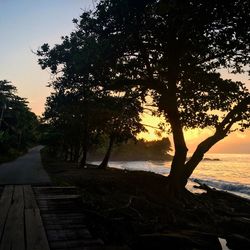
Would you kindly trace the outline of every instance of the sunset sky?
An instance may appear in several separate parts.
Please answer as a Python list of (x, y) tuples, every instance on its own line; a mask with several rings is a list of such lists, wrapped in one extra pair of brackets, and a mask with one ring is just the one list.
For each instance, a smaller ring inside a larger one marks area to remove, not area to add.
[[(18, 94), (28, 99), (32, 111), (39, 115), (42, 114), (46, 97), (50, 94), (50, 89), (45, 86), (50, 80), (52, 75), (47, 71), (42, 71), (37, 63), (37, 56), (31, 51), (35, 51), (44, 43), (48, 43), (52, 45), (56, 43), (60, 43), (60, 37), (69, 34), (74, 28), (72, 21), (73, 18), (77, 18), (84, 10), (92, 9), (94, 0), (0, 0), (0, 33), (1, 37), (0, 44), (0, 80), (6, 79), (12, 82), (18, 89)], [(235, 133), (231, 135), (212, 149), (210, 153), (250, 153), (250, 130), (243, 133)], [(212, 132), (208, 130), (204, 132), (198, 130), (194, 131), (187, 131), (186, 136), (190, 151), (193, 151), (198, 142), (208, 136)], [(247, 76), (232, 76), (223, 71), (223, 77), (245, 82), (250, 90), (250, 82)], [(148, 124), (156, 126), (158, 121), (145, 115), (144, 121)], [(150, 135), (143, 135), (149, 139), (155, 139), (154, 132), (151, 128)]]

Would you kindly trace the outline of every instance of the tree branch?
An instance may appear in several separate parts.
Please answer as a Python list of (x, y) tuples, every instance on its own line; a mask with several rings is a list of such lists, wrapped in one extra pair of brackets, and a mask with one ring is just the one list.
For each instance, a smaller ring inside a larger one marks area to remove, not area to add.
[(184, 178), (189, 178), (193, 172), (196, 167), (203, 158), (205, 153), (213, 146), (219, 141), (226, 137), (231, 128), (236, 122), (241, 120), (241, 117), (242, 113), (246, 112), (250, 103), (250, 96), (249, 96), (245, 98), (230, 111), (223, 120), (216, 128), (216, 130), (214, 134), (203, 141), (198, 145), (195, 151), (190, 159), (185, 165)]

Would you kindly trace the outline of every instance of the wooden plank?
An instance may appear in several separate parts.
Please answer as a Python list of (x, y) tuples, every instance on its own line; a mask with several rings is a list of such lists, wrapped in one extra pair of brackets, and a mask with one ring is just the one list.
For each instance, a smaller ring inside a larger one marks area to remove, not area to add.
[(66, 194), (74, 194), (78, 192), (79, 190), (75, 187), (33, 187), (33, 189), (36, 195), (37, 194), (51, 194), (55, 193), (55, 194), (59, 193)]
[(44, 214), (42, 216), (45, 222), (50, 221), (48, 222), (59, 221), (57, 222), (62, 221), (73, 221), (77, 222), (77, 221), (81, 222), (81, 223), (85, 221), (86, 217), (82, 216), (72, 216), (72, 214), (63, 214), (63, 216), (60, 216), (60, 214), (54, 215), (49, 214), (50, 215), (48, 216), (47, 216), (48, 214)]
[(78, 228), (77, 230), (73, 229), (65, 229), (63, 226), (63, 229), (51, 229), (47, 231), (48, 237), (48, 238), (50, 241), (67, 240), (78, 240), (89, 239), (93, 239), (93, 238), (87, 228), (82, 229)]
[(30, 209), (25, 209), (25, 216), (26, 234), (27, 250), (48, 250), (50, 249), (46, 234), (43, 225), (39, 209), (36, 209), (32, 208)]
[(14, 188), (13, 186), (5, 186), (4, 191), (3, 189), (2, 195), (0, 201), (0, 239), (2, 238), (3, 232), (7, 218), (7, 217), (12, 200)]
[(75, 186), (42, 186), (38, 187), (33, 187), (37, 190), (42, 190), (49, 189), (47, 190), (56, 189), (77, 189), (77, 187)]
[(82, 213), (66, 213), (62, 214), (62, 213), (60, 214), (45, 214), (44, 213), (43, 218), (50, 218), (48, 219), (55, 218), (68, 218), (66, 219), (73, 218), (82, 219), (87, 218), (85, 217), (87, 216)]
[[(87, 229), (87, 226), (81, 223), (79, 224), (72, 224), (68, 223), (63, 225), (64, 230), (65, 229), (70, 229), (74, 230)], [(62, 227), (60, 224), (60, 223), (56, 224), (46, 224), (46, 230), (60, 230)]]
[(21, 186), (15, 186), (14, 188), (13, 201), (9, 211), (4, 231), (3, 236), (1, 241), (0, 250), (25, 250), (24, 224), (24, 208), (23, 187)]
[(102, 240), (98, 239), (87, 239), (83, 240), (71, 240), (59, 241), (55, 241), (51, 242), (51, 248), (54, 249), (70, 249), (78, 247), (82, 247), (82, 249), (85, 249), (85, 247), (93, 247), (104, 246), (104, 244)]
[(25, 209), (32, 209), (32, 208), (36, 209), (38, 208), (33, 191), (30, 185), (25, 185), (24, 187), (23, 185), (24, 195), (24, 199)]
[(36, 199), (41, 200), (45, 200), (43, 199), (50, 200), (65, 200), (78, 199), (82, 197), (80, 195), (76, 195), (70, 194), (72, 195), (57, 194), (53, 195), (49, 194), (47, 195), (40, 196)]
[(103, 241), (99, 239), (95, 239), (88, 229), (85, 223), (86, 216), (83, 212), (83, 206), (81, 197), (77, 188), (73, 187), (35, 187), (33, 188), (37, 202), (43, 221), (47, 234), (47, 238), (49, 242), (51, 249), (56, 250), (61, 250), (65, 249), (69, 250), (75, 250), (84, 249), (88, 247), (95, 249), (97, 247), (104, 247)]

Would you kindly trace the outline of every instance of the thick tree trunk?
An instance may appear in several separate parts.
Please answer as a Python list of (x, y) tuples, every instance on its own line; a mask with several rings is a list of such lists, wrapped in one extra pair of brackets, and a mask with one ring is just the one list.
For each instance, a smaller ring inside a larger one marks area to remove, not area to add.
[(164, 107), (165, 106), (164, 110), (166, 117), (170, 124), (173, 136), (175, 154), (172, 162), (169, 177), (169, 190), (170, 194), (176, 195), (185, 188), (185, 183), (183, 180), (184, 166), (186, 161), (187, 151), (188, 151), (184, 137), (183, 128), (178, 107), (178, 99), (177, 95), (178, 91), (177, 87), (179, 72), (179, 67), (180, 49), (178, 45), (179, 41), (180, 40), (176, 40), (176, 31), (174, 27), (169, 29), (169, 34), (168, 69), (168, 74), (167, 79), (168, 83), (167, 88), (160, 93), (164, 93), (161, 97), (165, 99)]
[(173, 137), (175, 154), (172, 162), (171, 167), (170, 173), (168, 177), (169, 179), (169, 192), (173, 194), (177, 193), (185, 188), (184, 171), (185, 163), (188, 149), (186, 145), (183, 131), (179, 113), (177, 104), (177, 100), (176, 95), (172, 95), (171, 98), (169, 96), (162, 95), (160, 99), (160, 105), (165, 114), (166, 118), (169, 122), (171, 126)]
[(174, 147), (175, 152), (171, 166), (171, 168), (170, 173), (168, 177), (169, 181), (169, 193), (170, 193), (174, 195), (184, 190), (186, 184), (184, 176), (184, 170), (187, 153), (188, 149), (187, 149), (185, 141), (181, 123), (177, 106), (172, 106), (172, 108), (165, 108), (166, 118), (169, 120), (171, 127), (173, 135)]
[(104, 169), (107, 168), (109, 160), (112, 150), (114, 142), (114, 138), (115, 137), (111, 136), (109, 142), (108, 148), (104, 158), (102, 162), (101, 163), (98, 168), (100, 169)]
[(187, 149), (185, 141), (181, 123), (179, 116), (179, 114), (178, 109), (174, 107), (171, 111), (168, 112), (168, 118), (171, 125), (173, 136), (175, 153), (174, 156), (171, 166), (169, 177), (171, 184), (174, 188), (175, 189), (180, 189), (184, 188), (183, 177), (182, 179), (187, 153)]
[[(176, 84), (174, 80), (171, 84), (175, 86), (164, 91), (167, 94), (163, 94), (160, 99), (160, 105), (165, 114), (166, 118), (170, 123), (173, 136), (175, 154), (172, 162), (171, 167), (170, 173), (168, 177), (169, 179), (169, 193), (174, 195), (178, 193), (183, 190), (184, 190), (185, 186), (185, 181), (183, 176), (186, 158), (188, 149), (186, 145), (182, 126), (179, 113), (178, 108), (176, 93)], [(168, 92), (171, 91), (171, 94)]]

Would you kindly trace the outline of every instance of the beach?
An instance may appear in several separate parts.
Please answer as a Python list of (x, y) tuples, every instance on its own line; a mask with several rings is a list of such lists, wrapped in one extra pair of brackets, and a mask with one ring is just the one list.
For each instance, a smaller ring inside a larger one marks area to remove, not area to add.
[[(199, 165), (195, 170), (188, 184), (189, 190), (196, 192), (197, 190), (192, 188), (194, 184), (193, 181), (196, 180), (209, 186), (220, 190), (227, 191), (231, 192), (242, 197), (250, 199), (250, 154), (206, 154), (203, 161)], [(171, 162), (167, 161), (130, 161), (122, 162), (116, 161), (112, 161), (108, 164), (112, 167), (120, 169), (125, 169), (133, 171), (136, 170), (140, 170), (152, 172), (160, 174), (166, 176), (169, 174)], [(98, 161), (93, 163), (98, 164)]]

